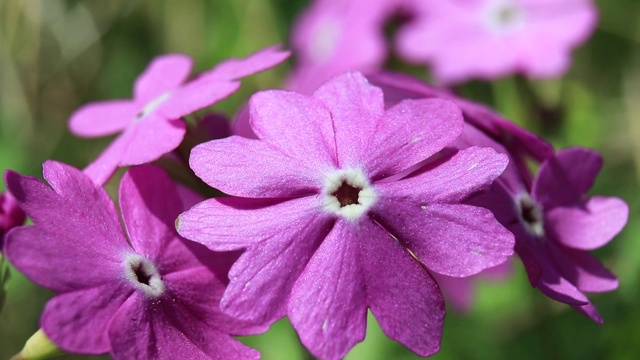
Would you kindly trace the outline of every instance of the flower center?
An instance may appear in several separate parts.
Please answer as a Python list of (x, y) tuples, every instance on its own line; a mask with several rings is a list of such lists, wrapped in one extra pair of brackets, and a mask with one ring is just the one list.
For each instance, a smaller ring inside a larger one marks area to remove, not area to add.
[(377, 195), (363, 171), (358, 168), (344, 170), (339, 170), (327, 176), (322, 192), (322, 206), (327, 211), (336, 214), (349, 220), (354, 220), (360, 218), (374, 204), (377, 199)]
[(334, 52), (340, 36), (340, 25), (334, 19), (328, 18), (330, 19), (324, 19), (317, 27), (313, 35), (310, 48), (309, 49), (309, 53), (312, 59), (317, 63), (322, 63), (330, 59)]
[(165, 290), (165, 286), (159, 273), (153, 263), (145, 258), (137, 254), (128, 254), (123, 264), (124, 268), (125, 276), (136, 288), (143, 291), (147, 296), (156, 297), (162, 294)]
[(354, 187), (345, 182), (343, 182), (341, 186), (333, 193), (331, 195), (335, 197), (338, 201), (342, 207), (350, 205), (359, 204), (358, 200), (360, 192), (363, 188)]
[(159, 106), (171, 96), (171, 92), (169, 91), (164, 93), (147, 103), (138, 114), (137, 113), (134, 119), (134, 123), (138, 122), (145, 118), (149, 114), (159, 107)]
[(489, 28), (499, 32), (508, 31), (512, 31), (522, 25), (524, 16), (524, 12), (522, 8), (513, 3), (513, 1), (507, 0), (499, 0), (493, 2), (488, 5), (484, 16), (485, 21)]
[(518, 211), (521, 221), (530, 234), (540, 237), (544, 236), (544, 220), (542, 208), (527, 194), (521, 196), (517, 202)]

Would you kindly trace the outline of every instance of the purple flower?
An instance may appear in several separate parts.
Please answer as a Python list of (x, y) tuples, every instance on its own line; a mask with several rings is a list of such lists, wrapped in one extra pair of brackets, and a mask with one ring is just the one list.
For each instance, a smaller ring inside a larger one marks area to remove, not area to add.
[(459, 136), (463, 123), (460, 111), (453, 103), (442, 100), (406, 100), (385, 112), (382, 90), (371, 85), (359, 73), (350, 73), (335, 78), (322, 86), (310, 97), (287, 91), (265, 91), (254, 95), (250, 101), (251, 125), (259, 140), (235, 136), (198, 145), (192, 152), (190, 164), (195, 173), (211, 186), (233, 196), (206, 200), (180, 216), (177, 229), (181, 235), (217, 250), (247, 249), (230, 270), (230, 282), (221, 302), (221, 308), (231, 316), (261, 322), (271, 322), (287, 314), (304, 343), (315, 356), (329, 359), (340, 358), (365, 337), (367, 309), (371, 309), (386, 335), (425, 357), (438, 351), (444, 312), (444, 303), (438, 286), (427, 271), (458, 277), (468, 276), (501, 263), (513, 252), (513, 238), (486, 209), (460, 204), (468, 196), (487, 188), (506, 166), (506, 157), (491, 149), (470, 148), (434, 161), (429, 168), (408, 178), (393, 180), (394, 176), (435, 154)]
[(474, 199), (473, 203), (493, 210), (497, 217), (516, 237), (516, 250), (524, 264), (532, 284), (552, 299), (569, 304), (595, 321), (601, 323), (602, 319), (597, 310), (583, 293), (612, 291), (618, 287), (618, 279), (587, 252), (605, 245), (623, 229), (628, 217), (628, 207), (620, 198), (596, 196), (590, 197), (587, 193), (602, 165), (602, 159), (596, 152), (581, 148), (570, 148), (561, 151), (542, 163), (531, 187), (526, 186), (514, 169), (508, 168), (495, 184), (491, 192)]
[(597, 12), (592, 0), (570, 0), (560, 1), (538, 0), (444, 0), (440, 1), (413, 1), (417, 11), (416, 17), (412, 23), (401, 29), (398, 35), (398, 49), (401, 55), (411, 60), (430, 64), (436, 78), (442, 83), (456, 83), (472, 78), (490, 79), (518, 72), (534, 77), (554, 77), (563, 74), (569, 66), (571, 50), (586, 40), (596, 26)]
[(278, 51), (275, 46), (256, 53), (245, 59), (231, 59), (202, 74), (192, 81), (186, 82), (192, 67), (192, 60), (185, 55), (173, 54), (156, 57), (135, 81), (133, 99), (103, 101), (88, 104), (77, 110), (70, 118), (69, 127), (74, 134), (84, 137), (99, 137), (122, 132), (100, 156), (84, 170), (98, 184), (105, 184), (118, 166), (135, 165), (151, 162), (178, 147), (185, 135), (185, 125), (181, 117), (209, 106), (225, 98), (237, 90), (240, 84), (235, 80), (269, 68), (281, 62), (288, 56), (288, 52)]
[(36, 225), (13, 229), (8, 235), (5, 248), (7, 257), (18, 269), (35, 282), (56, 292), (56, 296), (47, 303), (41, 319), (41, 326), (49, 338), (65, 351), (92, 354), (109, 352), (117, 359), (234, 358), (259, 358), (259, 353), (231, 338), (228, 334), (246, 334), (265, 329), (234, 320), (219, 311), (219, 301), (225, 288), (227, 270), (238, 254), (215, 254), (200, 245), (181, 239), (174, 230), (174, 220), (184, 208), (175, 186), (163, 171), (149, 165), (130, 169), (121, 181), (120, 203), (125, 232), (121, 227), (116, 210), (107, 193), (82, 172), (64, 164), (50, 161), (44, 164), (44, 176), (51, 188), (37, 179), (8, 171), (6, 175), (7, 186)]
[(310, 94), (319, 86), (332, 77), (347, 71), (373, 71), (381, 69), (387, 55), (387, 46), (385, 42), (383, 30), (385, 22), (399, 6), (402, 0), (316, 0), (298, 19), (292, 31), (292, 45), (296, 58), (296, 65), (288, 85), (291, 89), (301, 93)]
[[(462, 109), (465, 120), (465, 127), (461, 135), (451, 146), (462, 149), (474, 146), (486, 146), (509, 156), (510, 161), (505, 171), (492, 186), (492, 191), (470, 200), (472, 204), (486, 207), (493, 211), (499, 221), (516, 235), (516, 251), (522, 260), (529, 275), (531, 283), (553, 299), (570, 304), (596, 321), (603, 321), (597, 311), (582, 292), (610, 291), (617, 287), (617, 279), (586, 251), (604, 245), (620, 231), (626, 222), (628, 213), (627, 205), (618, 198), (594, 197), (590, 199), (586, 194), (602, 164), (602, 160), (598, 154), (590, 150), (576, 148), (564, 150), (554, 154), (551, 146), (533, 134), (502, 118), (483, 106), (431, 87), (414, 79), (397, 74), (382, 73), (369, 76), (370, 81), (383, 89), (388, 107), (405, 99), (430, 98), (445, 98), (456, 102)], [(451, 281), (445, 277), (436, 276), (445, 293), (451, 293), (454, 302), (464, 305), (470, 296), (468, 279), (459, 279)], [(530, 158), (542, 164), (538, 174), (534, 180), (527, 162)]]
[(26, 219), (26, 215), (12, 195), (8, 192), (2, 192), (0, 195), (0, 252), (2, 249), (5, 235), (10, 230), (15, 227), (23, 225)]

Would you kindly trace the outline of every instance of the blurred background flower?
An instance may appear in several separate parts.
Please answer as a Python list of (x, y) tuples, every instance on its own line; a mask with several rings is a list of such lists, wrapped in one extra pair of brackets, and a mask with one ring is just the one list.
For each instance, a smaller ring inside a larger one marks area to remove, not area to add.
[[(606, 322), (600, 327), (567, 306), (549, 300), (530, 287), (521, 264), (514, 265), (514, 275), (503, 282), (478, 283), (475, 302), (465, 314), (448, 311), (441, 350), (433, 359), (640, 359), (640, 258), (640, 222), (635, 215), (639, 208), (638, 183), (640, 179), (640, 25), (640, 2), (633, 0), (599, 0), (599, 24), (591, 38), (573, 52), (571, 69), (560, 79), (531, 81), (514, 75), (491, 82), (472, 81), (455, 88), (461, 94), (487, 104), (510, 119), (551, 141), (556, 147), (587, 146), (601, 152), (606, 161), (591, 193), (625, 198), (632, 210), (627, 228), (607, 246), (594, 254), (621, 279), (616, 292), (590, 295)], [(43, 161), (53, 159), (83, 168), (101, 152), (113, 138), (92, 140), (76, 138), (68, 132), (67, 123), (72, 112), (88, 102), (106, 99), (131, 97), (131, 83), (153, 57), (165, 53), (182, 52), (194, 58), (196, 71), (204, 70), (229, 57), (242, 57), (276, 43), (290, 44), (290, 32), (298, 16), (311, 3), (306, 0), (199, 0), (181, 1), (161, 0), (63, 1), (5, 0), (0, 3), (0, 169), (13, 169), (24, 174), (39, 175)], [(8, 358), (19, 351), (28, 337), (37, 330), (41, 309), (51, 293), (30, 283), (16, 271), (11, 271), (5, 306), (0, 313), (0, 358)], [(267, 334), (242, 339), (262, 352), (264, 359), (299, 359), (307, 357), (288, 321), (278, 321)], [(370, 316), (367, 339), (353, 349), (346, 359), (412, 359), (418, 357), (385, 337)], [(295, 58), (289, 64), (245, 79), (239, 92), (215, 106), (214, 110), (232, 117), (251, 93), (260, 89), (281, 87)], [(406, 65), (392, 53), (385, 61), (389, 67), (427, 79), (424, 65)], [(397, 25), (393, 21), (385, 26), (385, 35), (394, 32)], [(113, 195), (115, 181), (107, 188)]]

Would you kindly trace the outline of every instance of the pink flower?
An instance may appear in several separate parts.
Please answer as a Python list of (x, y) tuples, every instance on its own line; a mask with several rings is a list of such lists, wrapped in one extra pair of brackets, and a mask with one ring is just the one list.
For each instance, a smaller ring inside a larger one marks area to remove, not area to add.
[(69, 127), (74, 134), (84, 137), (99, 137), (122, 132), (101, 155), (84, 170), (98, 184), (105, 184), (118, 166), (135, 165), (151, 162), (178, 147), (185, 135), (185, 125), (181, 118), (196, 111), (212, 105), (228, 96), (237, 90), (240, 84), (235, 80), (269, 68), (281, 62), (288, 56), (288, 52), (278, 51), (275, 46), (256, 53), (245, 59), (229, 59), (191, 81), (186, 82), (191, 72), (192, 62), (187, 56), (178, 54), (165, 55), (155, 58), (134, 83), (134, 99), (104, 101), (91, 103), (80, 108), (70, 118)]
[(473, 78), (492, 79), (517, 72), (533, 77), (554, 77), (563, 74), (569, 67), (571, 50), (586, 40), (596, 26), (597, 11), (591, 0), (441, 0), (437, 1), (414, 1), (417, 14), (414, 22), (401, 29), (398, 35), (398, 49), (401, 55), (415, 62), (423, 62), (430, 65), (437, 80), (443, 83), (457, 83)]
[(110, 352), (115, 359), (164, 359), (187, 358), (200, 359), (259, 358), (258, 352), (231, 338), (228, 334), (246, 334), (265, 330), (230, 318), (219, 311), (219, 302), (227, 281), (227, 270), (238, 254), (215, 254), (200, 245), (181, 239), (174, 230), (174, 220), (184, 208), (175, 186), (163, 171), (150, 165), (130, 169), (122, 180), (120, 188), (120, 204), (125, 231), (121, 227), (115, 207), (104, 190), (96, 186), (87, 175), (69, 166), (51, 161), (44, 163), (44, 176), (51, 188), (34, 178), (7, 171), (6, 179), (7, 186), (35, 224), (15, 229), (7, 235), (6, 254), (13, 265), (35, 282), (56, 292), (56, 296), (47, 303), (41, 319), (41, 326), (49, 338), (65, 351), (90, 354)]
[(394, 176), (435, 154), (459, 136), (463, 123), (460, 111), (453, 103), (441, 100), (407, 100), (386, 111), (381, 90), (371, 85), (359, 73), (350, 73), (335, 78), (322, 86), (310, 97), (287, 91), (265, 91), (254, 95), (250, 101), (251, 125), (259, 140), (235, 136), (198, 145), (192, 152), (190, 164), (195, 173), (211, 186), (233, 196), (206, 200), (180, 216), (177, 227), (180, 234), (216, 250), (247, 249), (230, 270), (230, 283), (220, 304), (224, 312), (232, 316), (259, 322), (271, 322), (287, 314), (304, 343), (315, 356), (330, 359), (340, 358), (365, 337), (367, 309), (371, 309), (386, 335), (425, 357), (438, 351), (444, 314), (444, 303), (438, 286), (426, 270), (454, 277), (468, 276), (501, 263), (512, 254), (513, 237), (497, 223), (488, 210), (459, 203), (470, 195), (487, 188), (506, 166), (506, 157), (490, 149), (471, 148), (432, 162), (429, 168), (408, 178), (393, 180)]
[(399, 6), (401, 0), (316, 0), (298, 19), (292, 31), (292, 45), (296, 58), (296, 65), (288, 85), (294, 91), (310, 94), (319, 86), (332, 77), (347, 71), (372, 71), (381, 69), (388, 52), (383, 31), (385, 22)]

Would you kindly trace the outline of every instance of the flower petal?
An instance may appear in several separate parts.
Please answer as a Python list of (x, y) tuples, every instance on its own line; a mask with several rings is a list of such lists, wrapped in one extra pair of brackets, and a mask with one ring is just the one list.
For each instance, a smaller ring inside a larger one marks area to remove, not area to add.
[(432, 204), (421, 204), (400, 199), (393, 199), (381, 197), (372, 212), (374, 218), (397, 239), (404, 244), (426, 265), (428, 269), (447, 276), (462, 277), (472, 275), (503, 262), (513, 253), (514, 241), (513, 235), (501, 226), (489, 211), (483, 208), (466, 205)]
[[(523, 129), (495, 113), (488, 107), (456, 96), (452, 93), (445, 90), (435, 88), (412, 77), (402, 74), (381, 72), (374, 74), (368, 74), (367, 77), (371, 83), (383, 89), (387, 106), (394, 105), (405, 99), (430, 98), (439, 98), (453, 101), (462, 110), (466, 124), (480, 129), (485, 133), (496, 139), (513, 153), (520, 154), (525, 153), (540, 162), (553, 154), (552, 146), (534, 134)], [(464, 126), (466, 130), (470, 126)]]
[(179, 234), (186, 238), (203, 244), (214, 251), (226, 251), (240, 249), (254, 245), (261, 241), (271, 239), (274, 235), (279, 233), (288, 234), (291, 229), (300, 229), (307, 224), (309, 218), (318, 217), (320, 210), (315, 206), (318, 200), (314, 197), (305, 197), (282, 201), (276, 201), (272, 199), (250, 199), (230, 197), (221, 197), (206, 200), (180, 215), (176, 223)]
[(370, 169), (372, 178), (387, 177), (398, 173), (428, 158), (452, 142), (461, 134), (463, 126), (463, 119), (461, 111), (453, 102), (439, 99), (422, 99), (418, 100), (406, 100), (402, 102), (385, 112), (382, 120), (376, 126), (375, 132), (362, 135), (370, 140), (364, 155), (366, 166)]
[(416, 175), (397, 181), (375, 183), (376, 189), (385, 197), (402, 198), (409, 199), (421, 204), (436, 203), (457, 203), (477, 192), (488, 189), (493, 181), (503, 172), (508, 162), (507, 156), (499, 153), (492, 149), (486, 148), (471, 147), (460, 151), (436, 166), (423, 169)]
[(118, 284), (117, 277), (106, 283), (102, 282), (98, 279), (93, 279), (95, 287), (58, 295), (51, 299), (47, 304), (42, 315), (41, 324), (44, 331), (51, 340), (64, 351), (89, 354), (98, 354), (107, 352), (112, 348), (108, 336), (108, 332), (111, 321), (120, 307), (131, 294), (131, 291)]
[(177, 358), (202, 359), (259, 359), (259, 353), (247, 347), (229, 336), (218, 331), (188, 312), (188, 310), (165, 299), (152, 303), (147, 302), (139, 297), (131, 297), (121, 308), (114, 317), (109, 332), (114, 358), (123, 359), (164, 359), (168, 360)]
[(236, 136), (232, 136), (224, 139), (214, 140), (197, 146), (192, 150), (190, 158), (190, 166), (198, 177), (202, 179), (209, 185), (226, 193), (236, 196), (260, 198), (275, 197), (291, 197), (316, 193), (322, 188), (323, 180), (321, 171), (316, 168), (310, 167), (302, 160), (291, 158), (265, 141), (249, 139)]
[(229, 120), (225, 115), (217, 113), (208, 113), (202, 117), (198, 121), (197, 126), (195, 130), (196, 133), (201, 134), (201, 137), (207, 136), (208, 140), (215, 139), (220, 139), (228, 137), (232, 135), (231, 124), (230, 126)]
[(552, 233), (559, 242), (569, 247), (577, 249), (588, 250), (599, 248), (607, 243), (622, 230), (628, 219), (628, 206), (623, 200), (613, 197), (596, 197), (588, 200), (584, 205), (567, 207), (561, 206), (553, 208), (545, 213), (545, 228)]
[(369, 84), (367, 80), (359, 73), (348, 73), (336, 77), (324, 84), (313, 93), (312, 97), (323, 103), (330, 110), (333, 128), (335, 133), (336, 151), (338, 159), (338, 167), (343, 168), (357, 167), (363, 165), (362, 160), (365, 156), (368, 145), (372, 138), (379, 135), (376, 131), (378, 125), (382, 120), (384, 109), (383, 93), (380, 89)]
[(588, 298), (570, 282), (559, 274), (555, 268), (550, 268), (545, 266), (538, 281), (534, 286), (540, 289), (545, 294), (554, 300), (572, 305), (582, 306), (589, 303)]
[(5, 241), (4, 240), (5, 235), (10, 230), (24, 224), (26, 220), (26, 214), (20, 206), (16, 199), (11, 194), (9, 191), (2, 191), (0, 194), (0, 252)]
[[(94, 286), (98, 283), (122, 276), (122, 268), (110, 243), (102, 243), (100, 237), (92, 234), (86, 236), (71, 234), (65, 236), (58, 233), (47, 232), (36, 225), (13, 229), (7, 236), (4, 250), (4, 254), (15, 267), (23, 273), (32, 281), (42, 286), (58, 292), (67, 292)], [(98, 223), (90, 225), (93, 228), (100, 227)], [(124, 242), (121, 251), (126, 250)]]
[(111, 142), (107, 147), (94, 161), (87, 165), (83, 171), (96, 185), (101, 186), (105, 185), (116, 171), (125, 152), (129, 141), (133, 134), (131, 132), (125, 131)]
[(186, 127), (183, 121), (179, 120), (168, 121), (153, 115), (150, 115), (125, 131), (130, 135), (122, 138), (125, 145), (119, 164), (121, 166), (144, 164), (155, 160), (177, 148), (183, 139), (186, 131)]
[(307, 163), (309, 167), (322, 169), (337, 165), (336, 146), (331, 119), (331, 115), (322, 103), (312, 98), (292, 92), (273, 90), (256, 93), (250, 100), (250, 120), (253, 131), (259, 138), (280, 149), (286, 155)]
[(329, 231), (334, 220), (328, 217), (318, 218), (311, 216), (290, 224), (286, 229), (278, 232), (268, 232), (270, 238), (247, 249), (240, 258), (232, 267), (229, 273), (230, 282), (221, 302), (221, 307), (224, 312), (235, 318), (244, 319), (259, 323), (270, 323), (286, 315), (287, 300), (296, 281), (318, 247)]
[(558, 152), (552, 157), (543, 162), (533, 183), (532, 192), (533, 197), (544, 207), (548, 210), (556, 206), (573, 205), (578, 202), (581, 198), (592, 186), (598, 173), (602, 166), (602, 158), (598, 153), (592, 150), (583, 148), (568, 148)]
[(236, 135), (252, 139), (258, 139), (258, 138), (253, 129), (250, 120), (250, 112), (248, 106), (243, 106), (237, 113), (231, 125), (231, 135)]
[(137, 102), (147, 103), (158, 97), (164, 93), (175, 89), (181, 85), (188, 77), (191, 71), (193, 64), (192, 60), (188, 56), (181, 54), (168, 54), (154, 58), (141, 75), (136, 80), (134, 86), (134, 96)]
[(602, 318), (597, 309), (592, 303), (588, 303), (585, 305), (572, 305), (572, 307), (586, 316), (595, 322), (599, 324), (603, 324), (604, 322), (603, 318)]
[[(557, 301), (563, 302), (568, 304), (581, 306), (589, 303), (587, 298), (576, 286), (566, 279), (558, 268), (556, 263), (553, 259), (554, 257), (552, 245), (541, 243), (542, 239), (527, 237), (528, 242), (522, 241), (526, 248), (525, 252), (533, 257), (526, 260), (528, 261), (533, 260), (538, 265), (534, 267), (532, 262), (525, 267), (528, 272), (532, 269), (533, 273), (529, 275), (533, 286), (539, 288), (544, 294)], [(519, 236), (518, 240), (524, 239)]]
[[(268, 330), (268, 324), (257, 324), (237, 319), (224, 314), (220, 309), (220, 301), (228, 282), (227, 273), (232, 263), (226, 260), (237, 260), (237, 253), (217, 253), (209, 258), (213, 259), (203, 265), (185, 270), (163, 275), (163, 279), (171, 293), (172, 302), (185, 309), (196, 318), (214, 328), (224, 333), (236, 335), (251, 335)], [(221, 264), (227, 266), (221, 266), (220, 262), (228, 264)]]
[(158, 105), (156, 112), (159, 116), (170, 120), (174, 120), (210, 106), (227, 97), (236, 91), (240, 86), (240, 82), (218, 81), (205, 79), (197, 79), (188, 83), (170, 94), (167, 99)]
[(132, 168), (126, 172), (120, 183), (119, 200), (123, 220), (132, 245), (136, 252), (155, 262), (163, 254), (168, 243), (178, 237), (174, 227), (175, 220), (183, 209), (182, 202), (177, 193), (175, 185), (161, 168), (150, 165), (145, 165)]
[[(325, 359), (342, 359), (354, 345), (364, 339), (366, 330), (366, 316), (367, 312), (366, 295), (363, 279), (361, 261), (359, 257), (362, 242), (367, 236), (363, 234), (374, 225), (367, 223), (355, 223), (339, 220), (324, 240), (309, 262), (293, 288), (289, 302), (288, 313), (292, 324), (298, 333), (302, 342), (315, 356)], [(372, 241), (380, 240), (372, 237)]]
[(183, 140), (186, 130), (186, 126), (182, 120), (176, 120), (168, 121), (158, 117), (152, 113), (128, 128), (120, 135), (91, 163), (83, 170), (97, 185), (102, 185), (107, 182), (119, 166), (138, 165), (154, 161), (177, 148)]
[(585, 251), (563, 248), (552, 246), (550, 252), (554, 259), (555, 263), (563, 277), (576, 286), (580, 291), (589, 292), (605, 292), (614, 290), (618, 288), (618, 279), (608, 270), (594, 257)]
[(271, 68), (281, 63), (290, 56), (290, 51), (283, 51), (279, 45), (275, 45), (261, 50), (254, 53), (245, 58), (239, 59), (231, 58), (220, 63), (211, 70), (203, 74), (202, 77), (211, 77), (220, 80), (236, 80)]
[(369, 223), (367, 231), (371, 232), (365, 237), (361, 235), (358, 240), (367, 240), (366, 245), (360, 248), (360, 255), (366, 287), (367, 302), (382, 329), (387, 336), (401, 343), (420, 356), (429, 356), (439, 350), (445, 311), (444, 300), (437, 284), (424, 267), (399, 243), (377, 225)]
[(76, 110), (70, 117), (69, 124), (70, 131), (74, 134), (81, 137), (99, 137), (114, 134), (124, 129), (132, 123), (140, 109), (134, 101), (128, 100), (110, 100), (105, 101), (90, 103)]

